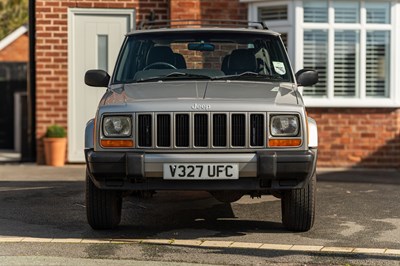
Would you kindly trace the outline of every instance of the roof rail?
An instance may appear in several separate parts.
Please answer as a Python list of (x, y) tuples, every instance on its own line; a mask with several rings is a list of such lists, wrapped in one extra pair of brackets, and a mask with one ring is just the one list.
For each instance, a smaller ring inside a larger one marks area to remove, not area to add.
[(267, 26), (264, 22), (243, 20), (230, 20), (208, 19), (203, 19), (201, 20), (145, 20), (140, 24), (138, 28), (139, 30), (148, 29), (171, 28), (199, 27), (227, 27), (248, 28), (263, 29), (268, 30)]

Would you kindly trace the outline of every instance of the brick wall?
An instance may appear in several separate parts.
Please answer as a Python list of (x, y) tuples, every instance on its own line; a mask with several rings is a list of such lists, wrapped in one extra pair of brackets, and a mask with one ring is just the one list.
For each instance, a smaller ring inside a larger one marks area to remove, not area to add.
[(399, 168), (400, 162), (400, 109), (350, 108), (307, 108), (309, 116), (315, 119), (318, 123), (319, 137), (319, 151), (318, 166), (329, 167), (376, 167)]
[(171, 20), (200, 20), (201, 18), (201, 13), (200, 4), (201, 0), (171, 0), (170, 7), (170, 14)]
[(156, 15), (156, 19), (168, 19), (169, 15), (169, 0), (108, 0), (103, 1), (87, 0), (78, 0), (74, 1), (68, 0), (36, 0), (36, 66), (37, 70), (36, 99), (36, 110), (37, 114), (36, 118), (37, 158), (38, 163), (43, 163), (44, 161), (42, 138), (48, 126), (55, 123), (59, 124), (67, 128), (67, 114), (68, 66), (67, 62), (68, 38), (67, 12), (68, 8), (119, 8), (136, 9), (137, 21), (138, 23), (149, 15), (150, 11), (154, 11)]
[(243, 20), (247, 20), (247, 4), (241, 3), (237, 0), (175, 0), (171, 0), (171, 9), (170, 13), (173, 20), (198, 19), (220, 19)]
[(0, 51), (0, 62), (28, 62), (29, 41), (27, 33), (22, 35), (17, 39), (6, 47)]
[(247, 7), (247, 3), (241, 3), (236, 0), (217, 0), (219, 1), (211, 0), (201, 0), (201, 19), (217, 19), (240, 20), (247, 20), (247, 14), (248, 16)]

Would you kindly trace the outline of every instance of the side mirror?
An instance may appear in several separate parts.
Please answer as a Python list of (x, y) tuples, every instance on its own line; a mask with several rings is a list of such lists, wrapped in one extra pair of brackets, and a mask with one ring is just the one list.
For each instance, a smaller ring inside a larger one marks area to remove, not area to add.
[(318, 72), (314, 70), (310, 69), (301, 69), (303, 70), (299, 70), (295, 75), (298, 86), (310, 86), (315, 85), (318, 81)]
[(94, 87), (107, 87), (109, 83), (110, 79), (110, 77), (108, 73), (106, 71), (102, 70), (88, 70), (85, 74), (84, 80), (86, 85)]

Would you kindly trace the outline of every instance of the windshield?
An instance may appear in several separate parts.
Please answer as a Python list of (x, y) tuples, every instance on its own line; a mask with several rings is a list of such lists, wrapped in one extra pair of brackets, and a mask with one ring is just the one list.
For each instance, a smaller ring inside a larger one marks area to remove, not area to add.
[(218, 31), (192, 31), (161, 32), (136, 34), (127, 37), (122, 48), (113, 77), (113, 83), (126, 83), (188, 79), (196, 80), (200, 79), (219, 80), (250, 80), (272, 82), (293, 82), (292, 74), (285, 50), (279, 37), (258, 33)]

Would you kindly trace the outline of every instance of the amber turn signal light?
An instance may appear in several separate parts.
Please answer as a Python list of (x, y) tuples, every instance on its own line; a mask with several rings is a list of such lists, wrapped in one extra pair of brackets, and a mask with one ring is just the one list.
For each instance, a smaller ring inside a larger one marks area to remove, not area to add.
[(269, 142), (269, 147), (297, 147), (301, 145), (302, 141), (301, 139), (270, 139)]
[(129, 147), (129, 148), (134, 146), (134, 142), (131, 140), (101, 140), (101, 145), (102, 147), (111, 148), (124, 148)]

